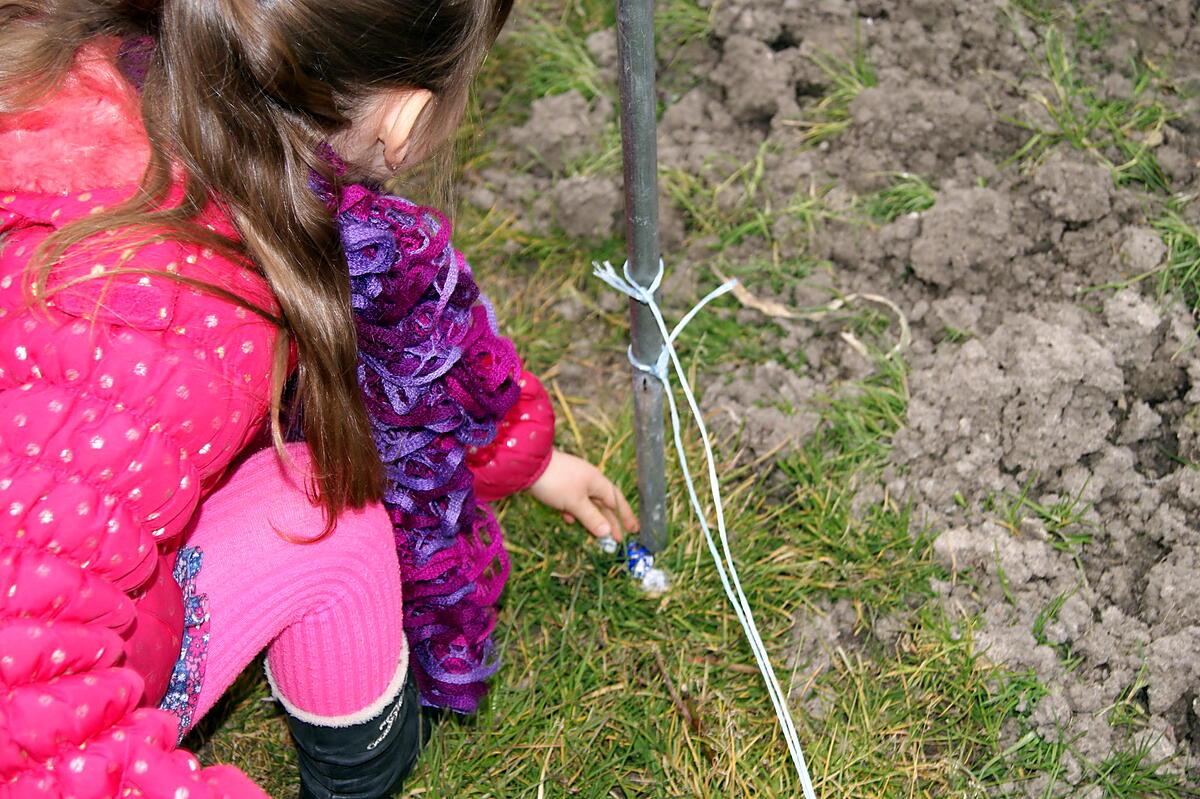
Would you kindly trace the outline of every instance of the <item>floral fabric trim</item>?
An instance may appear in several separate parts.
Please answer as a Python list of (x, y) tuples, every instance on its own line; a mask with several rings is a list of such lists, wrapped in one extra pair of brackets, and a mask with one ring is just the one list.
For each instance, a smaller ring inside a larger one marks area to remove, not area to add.
[(192, 726), (204, 679), (210, 636), (210, 620), (207, 596), (196, 591), (196, 579), (202, 566), (203, 552), (197, 547), (184, 546), (178, 551), (172, 576), (183, 592), (184, 622), (180, 656), (173, 668), (165, 696), (159, 707), (176, 715), (179, 720), (179, 741)]

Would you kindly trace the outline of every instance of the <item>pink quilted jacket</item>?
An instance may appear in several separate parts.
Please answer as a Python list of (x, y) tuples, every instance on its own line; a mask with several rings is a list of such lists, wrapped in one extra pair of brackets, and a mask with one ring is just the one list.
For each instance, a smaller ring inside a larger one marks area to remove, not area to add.
[[(81, 51), (77, 65), (53, 96), (32, 111), (0, 116), (0, 798), (141, 796), (158, 798), (263, 797), (262, 791), (234, 767), (202, 768), (192, 754), (176, 749), (177, 717), (156, 709), (180, 649), (183, 604), (169, 567), (196, 506), (262, 427), (268, 404), (274, 329), (244, 308), (153, 274), (84, 281), (57, 292), (46, 310), (29, 308), (23, 290), (24, 271), (36, 248), (53, 229), (131, 197), (149, 155), (135, 91), (114, 67), (116, 41), (102, 41)], [(167, 239), (126, 243), (115, 237), (102, 248), (76, 247), (53, 275), (51, 287), (120, 265), (199, 278), (273, 311), (273, 294), (257, 272), (203, 249)], [(528, 486), (545, 467), (550, 455), (542, 444), (553, 436), (553, 413), (541, 384), (526, 373), (521, 398), (502, 424), (502, 442), (471, 454), (478, 495), (491, 500)], [(200, 221), (233, 236), (228, 221), (213, 209)]]
[[(201, 769), (192, 754), (175, 750), (177, 719), (155, 708), (179, 651), (183, 606), (169, 566), (179, 537), (201, 498), (253, 436), (266, 414), (274, 331), (268, 323), (235, 305), (154, 275), (85, 281), (56, 294), (47, 312), (28, 308), (22, 289), (24, 269), (36, 247), (55, 228), (131, 196), (149, 154), (134, 92), (112, 65), (111, 45), (88, 47), (56, 96), (34, 111), (0, 117), (0, 675), (0, 797), (171, 797), (264, 796), (243, 774), (227, 766)], [(213, 282), (266, 307), (273, 307), (272, 293), (255, 272), (195, 247), (165, 240), (91, 253), (77, 247), (51, 285), (123, 264)], [(233, 232), (217, 213), (204, 221), (225, 232)]]

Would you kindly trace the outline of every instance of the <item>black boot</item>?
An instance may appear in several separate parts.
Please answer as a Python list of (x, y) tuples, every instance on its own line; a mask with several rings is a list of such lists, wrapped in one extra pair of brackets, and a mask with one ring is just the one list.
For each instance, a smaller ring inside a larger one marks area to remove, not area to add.
[(347, 727), (330, 727), (311, 724), (287, 715), (286, 719), (299, 751), (301, 786), (300, 799), (386, 799), (398, 792), (414, 764), (428, 733), (428, 725), (423, 723), (416, 686), (410, 671), (401, 694), (373, 719)]

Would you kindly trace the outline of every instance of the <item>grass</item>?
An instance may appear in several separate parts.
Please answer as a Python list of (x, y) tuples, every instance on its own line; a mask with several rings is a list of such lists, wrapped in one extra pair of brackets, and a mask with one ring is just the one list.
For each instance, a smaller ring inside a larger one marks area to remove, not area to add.
[(1170, 296), (1178, 297), (1185, 303), (1194, 316), (1200, 316), (1200, 230), (1183, 216), (1184, 207), (1192, 198), (1176, 196), (1166, 203), (1166, 208), (1156, 217), (1150, 220), (1150, 224), (1159, 234), (1166, 249), (1166, 258), (1161, 265), (1131, 277), (1093, 287), (1089, 291), (1125, 288), (1152, 278), (1156, 283), (1155, 288), (1160, 299)]
[(1126, 751), (1116, 752), (1091, 769), (1095, 785), (1099, 786), (1105, 799), (1125, 799), (1129, 797), (1152, 797), (1156, 799), (1181, 799), (1195, 796), (1194, 788), (1182, 775), (1162, 769), (1163, 764), (1152, 759), (1150, 750), (1151, 741)]
[(788, 544), (793, 555), (787, 577), (813, 594), (852, 601), (863, 621), (900, 608), (909, 600), (928, 594), (929, 579), (938, 574), (930, 555), (933, 537), (928, 531), (912, 536), (908, 508), (890, 497), (856, 512), (852, 507), (859, 487), (885, 465), (891, 437), (903, 423), (907, 400), (904, 366), (881, 360), (878, 372), (850, 388), (844, 395), (826, 398), (822, 407), (823, 425), (801, 449), (780, 459), (779, 470), (790, 481), (790, 495), (775, 512), (785, 519), (793, 540)]
[(802, 141), (810, 145), (815, 145), (838, 135), (850, 126), (850, 105), (862, 90), (877, 85), (876, 74), (860, 38), (850, 58), (840, 58), (827, 54), (816, 54), (809, 58), (823, 72), (829, 83), (829, 90), (801, 119), (789, 121), (785, 124), (801, 129)]
[(726, 172), (713, 162), (706, 175), (691, 174), (680, 169), (664, 167), (659, 171), (663, 195), (683, 211), (687, 228), (690, 233), (713, 238), (713, 248), (722, 250), (735, 246), (753, 235), (765, 241), (771, 238), (773, 221), (776, 213), (768, 204), (759, 201), (760, 189), (765, 175), (767, 148), (765, 142), (750, 161), (733, 167)]
[(776, 363), (790, 369), (798, 370), (804, 367), (806, 360), (803, 350), (786, 350), (779, 344), (787, 332), (785, 328), (771, 321), (766, 321), (749, 329), (739, 318), (736, 311), (714, 308), (705, 316), (696, 318), (681, 336), (677, 348), (687, 361), (706, 364), (706, 368), (731, 364), (743, 366), (766, 363)]
[(1125, 688), (1112, 706), (1105, 711), (1105, 715), (1110, 725), (1116, 728), (1139, 729), (1145, 726), (1149, 718), (1148, 701), (1148, 691), (1149, 683), (1146, 677), (1146, 670), (1144, 666), (1139, 672), (1134, 682)]
[(936, 193), (934, 188), (919, 176), (907, 173), (899, 173), (892, 176), (889, 186), (863, 199), (861, 203), (862, 210), (869, 218), (878, 223), (888, 223), (908, 214), (918, 214), (933, 207), (936, 200)]
[(753, 202), (753, 186), (739, 198), (730, 203), (723, 203), (721, 194), (743, 175), (746, 167), (739, 167), (723, 182), (715, 185), (701, 176), (672, 168), (662, 168), (661, 173), (661, 185), (664, 195), (684, 212), (686, 230), (690, 233), (713, 237), (713, 249), (725, 249), (735, 246), (751, 235), (767, 240), (771, 235), (772, 211)]
[(810, 738), (820, 742), (819, 754), (829, 770), (821, 774), (824, 795), (864, 797), (980, 797), (994, 795), (1000, 787), (1054, 769), (1062, 751), (1033, 735), (1019, 739), (1020, 746), (1004, 747), (1005, 726), (1019, 720), (1045, 691), (1031, 675), (1009, 673), (987, 663), (975, 646), (972, 621), (925, 611), (897, 643), (893, 654), (872, 658), (842, 652), (815, 688), (823, 708), (819, 721), (806, 721)]
[[(757, 315), (754, 325), (744, 323), (747, 312), (734, 303), (716, 303), (690, 322), (677, 343), (678, 349), (687, 362), (703, 363), (710, 370), (720, 366), (773, 363), (795, 371), (803, 371), (808, 362), (804, 350), (791, 344), (788, 324), (765, 315)], [(832, 264), (805, 257), (782, 257), (781, 248), (773, 247), (770, 256), (737, 260), (717, 254), (716, 263), (723, 276), (737, 278), (745, 285), (773, 296), (786, 296), (792, 287), (818, 273), (832, 270)], [(696, 292), (698, 296), (718, 286), (720, 282), (715, 273), (711, 278), (702, 279)], [(684, 263), (670, 263), (669, 268), (688, 268)], [(785, 409), (790, 413), (796, 409)]]
[(509, 41), (511, 48), (501, 51), (507, 57), (520, 53), (517, 66), (520, 71), (521, 81), (530, 97), (546, 97), (577, 90), (589, 101), (601, 95), (613, 96), (613, 87), (601, 81), (599, 68), (582, 40), (570, 34), (570, 28), (564, 24), (541, 15), (535, 15), (515, 29)]
[(1114, 36), (1111, 14), (1103, 2), (1089, 2), (1085, 3), (1077, 1), (1074, 25), (1075, 38), (1080, 45), (1094, 52), (1099, 53), (1111, 42)]
[(961, 344), (973, 338), (974, 334), (968, 331), (948, 326), (944, 326), (938, 338), (938, 342), (946, 342), (954, 344)]
[(1178, 208), (1171, 208), (1151, 224), (1158, 231), (1167, 249), (1167, 259), (1164, 265), (1157, 273), (1159, 296), (1172, 292), (1182, 297), (1194, 314), (1200, 313), (1200, 231), (1184, 219)]
[(195, 752), (203, 763), (234, 763), (248, 774), (272, 797), (294, 797), (298, 781), (296, 753), (289, 739), (283, 716), (272, 698), (263, 673), (260, 659), (247, 669), (183, 742), (183, 746)]
[(1045, 28), (1043, 51), (1038, 58), (1043, 77), (1050, 87), (1048, 92), (1034, 91), (1029, 96), (1040, 108), (1043, 119), (1005, 120), (1026, 130), (1030, 134), (1010, 160), (1035, 165), (1054, 147), (1064, 144), (1088, 153), (1111, 172), (1116, 186), (1136, 185), (1153, 192), (1166, 193), (1170, 191), (1169, 180), (1155, 158), (1154, 147), (1161, 141), (1163, 126), (1174, 117), (1160, 98), (1169, 88), (1164, 76), (1152, 63), (1136, 58), (1130, 65), (1133, 83), (1132, 95), (1127, 98), (1106, 98), (1083, 78), (1062, 34), (1056, 26)]
[(762, 190), (771, 144), (764, 141), (753, 158), (742, 164), (730, 163), (725, 159), (715, 158), (703, 174), (692, 174), (679, 169), (667, 168), (660, 170), (661, 189), (665, 199), (674, 203), (683, 212), (686, 230), (694, 236), (708, 238), (711, 249), (721, 252), (753, 238), (761, 241), (768, 249), (772, 249), (775, 222), (786, 217), (810, 231), (836, 214), (823, 200), (828, 187), (800, 187), (783, 207), (774, 207)]
[(1032, 632), (1034, 639), (1039, 645), (1052, 646), (1045, 633), (1046, 626), (1057, 620), (1062, 608), (1070, 597), (1073, 591), (1065, 591), (1058, 594), (1044, 607), (1035, 615), (1032, 627)]
[(1073, 28), (1076, 41), (1091, 50), (1098, 51), (1111, 41), (1113, 34), (1111, 16), (1108, 7), (1110, 0), (1010, 0), (1009, 8), (1026, 18), (1036, 26), (1069, 25)]
[(1023, 536), (1023, 523), (1028, 517), (1040, 521), (1048, 536), (1050, 545), (1059, 551), (1075, 553), (1092, 541), (1093, 535), (1090, 523), (1084, 519), (1092, 504), (1081, 501), (1082, 489), (1074, 495), (1059, 498), (1052, 503), (1039, 503), (1029, 495), (1037, 480), (1036, 476), (1030, 478), (1017, 496), (1003, 495), (988, 497), (984, 503), (984, 511), (998, 511), (1001, 523), (1013, 536)]
[[(617, 85), (604, 77), (586, 44), (589, 35), (615, 26), (615, 4), (601, 0), (578, 0), (566, 3), (549, 0), (531, 0), (515, 9), (506, 34), (499, 41), (485, 64), (480, 83), (488, 97), (489, 124), (504, 125), (518, 123), (527, 118), (530, 105), (537, 99), (576, 90), (589, 100), (604, 96), (616, 101)], [(677, 66), (680, 53), (689, 43), (706, 38), (711, 32), (713, 10), (702, 8), (692, 0), (661, 0), (655, 4), (656, 46), (660, 61), (667, 66)]]
[(661, 58), (665, 58), (670, 62), (679, 50), (696, 41), (703, 40), (711, 34), (715, 4), (707, 10), (688, 0), (665, 0), (655, 4), (655, 20), (656, 46)]
[[(614, 81), (603, 73), (586, 44), (587, 36), (615, 26), (615, 3), (591, 0), (563, 3), (550, 0), (534, 0), (514, 10), (513, 19), (485, 63), (480, 78), (478, 96), (474, 97), (459, 137), (459, 150), (464, 153), (464, 168), (479, 170), (492, 161), (492, 143), (484, 130), (516, 126), (528, 120), (533, 102), (539, 99), (575, 91), (592, 104), (602, 99), (616, 106), (618, 90)], [(656, 42), (665, 86), (670, 85), (675, 95), (681, 94), (694, 83), (683, 60), (687, 45), (710, 35), (712, 10), (700, 8), (693, 0), (662, 0), (655, 4)], [(564, 176), (620, 173), (619, 127), (615, 112), (600, 132), (601, 146), (564, 167)]]
[(1013, 8), (1036, 24), (1047, 25), (1054, 22), (1060, 12), (1049, 0), (1010, 0), (1010, 4)]

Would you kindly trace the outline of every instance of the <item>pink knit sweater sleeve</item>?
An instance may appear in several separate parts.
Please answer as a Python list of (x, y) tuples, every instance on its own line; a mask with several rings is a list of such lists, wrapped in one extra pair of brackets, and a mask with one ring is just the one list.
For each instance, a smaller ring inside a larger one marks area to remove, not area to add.
[[(91, 281), (57, 295), (48, 311), (27, 307), (20, 280), (30, 254), (57, 221), (80, 216), (105, 199), (90, 194), (55, 198), (35, 194), (0, 197), (0, 447), (0, 798), (77, 797), (261, 797), (266, 795), (237, 770), (226, 767), (202, 769), (194, 756), (176, 748), (177, 719), (164, 711), (143, 707), (143, 677), (125, 665), (125, 644), (136, 618), (134, 597), (156, 576), (161, 550), (170, 552), (204, 492), (247, 441), (266, 409), (273, 331), (270, 325), (226, 301), (185, 288), (161, 275)], [(261, 280), (207, 252), (163, 241), (136, 252), (67, 267), (102, 271), (116, 261), (238, 284), (251, 294)]]
[(497, 435), (490, 445), (473, 449), (468, 455), (468, 465), (473, 474), (476, 497), (482, 501), (491, 502), (529, 488), (542, 474), (548, 466), (552, 454), (555, 429), (555, 416), (551, 402), (543, 385), (532, 373), (525, 371), (521, 373), (519, 398), (499, 424)]

